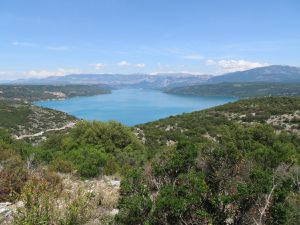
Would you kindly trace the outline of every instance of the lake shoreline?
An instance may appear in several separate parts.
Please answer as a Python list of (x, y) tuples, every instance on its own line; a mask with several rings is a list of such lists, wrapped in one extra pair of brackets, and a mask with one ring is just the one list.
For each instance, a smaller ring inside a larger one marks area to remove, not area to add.
[(62, 111), (80, 119), (89, 120), (95, 120), (104, 121), (115, 120), (129, 126), (145, 123), (164, 118), (194, 111), (201, 110), (231, 102), (238, 100), (238, 98), (229, 97), (199, 96), (191, 96), (166, 93), (160, 90), (140, 89), (119, 89), (115, 90), (112, 90), (111, 94), (107, 95), (83, 96), (78, 96), (61, 100), (37, 101), (33, 103), (34, 105)]

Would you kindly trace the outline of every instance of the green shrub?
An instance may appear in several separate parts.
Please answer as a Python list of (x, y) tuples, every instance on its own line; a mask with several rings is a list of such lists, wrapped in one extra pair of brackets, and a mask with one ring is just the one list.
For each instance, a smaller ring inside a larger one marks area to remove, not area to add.
[(64, 173), (71, 173), (74, 169), (74, 164), (73, 166), (72, 162), (65, 160), (61, 159), (57, 159), (52, 161), (49, 163), (49, 169), (52, 171)]

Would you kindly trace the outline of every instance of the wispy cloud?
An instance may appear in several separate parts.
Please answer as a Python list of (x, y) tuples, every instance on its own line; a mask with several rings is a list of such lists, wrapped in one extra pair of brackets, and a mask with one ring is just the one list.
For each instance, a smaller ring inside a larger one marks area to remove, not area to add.
[(47, 46), (46, 48), (47, 50), (60, 51), (66, 51), (72, 49), (68, 46)]
[(216, 66), (220, 69), (222, 69), (218, 72), (227, 72), (242, 71), (254, 68), (267, 66), (270, 64), (266, 63), (255, 62), (243, 60), (219, 60), (217, 61), (212, 59), (208, 59), (206, 62), (206, 65), (212, 66)]
[(78, 74), (82, 72), (81, 70), (72, 68), (59, 68), (55, 70), (32, 70), (27, 72), (23, 72), (23, 74), (27, 77), (32, 77), (39, 78), (51, 76), (63, 76), (69, 74)]
[(87, 72), (76, 68), (57, 68), (59, 69), (49, 70), (39, 70), (19, 71), (0, 71), (0, 80), (13, 80), (17, 79), (36, 78), (43, 78), (51, 76), (62, 76), (70, 74), (78, 74), (82, 73)]
[(132, 64), (125, 60), (122, 61), (116, 64), (119, 66), (123, 66), (122, 67), (126, 66), (130, 66), (138, 68), (144, 68), (145, 66), (145, 64), (143, 63)]
[(89, 66), (96, 67), (94, 68), (98, 70), (103, 68), (106, 67), (106, 64), (102, 63), (96, 63), (94, 64), (89, 64)]
[(158, 71), (150, 73), (150, 75), (168, 74), (180, 74), (184, 75), (188, 74), (189, 75), (193, 75), (197, 76), (204, 75), (204, 73), (203, 72), (195, 71), (183, 70), (183, 71), (167, 70), (161, 70), (163, 71)]
[(124, 60), (118, 63), (116, 64), (119, 66), (129, 66), (130, 64), (126, 61)]
[(132, 66), (139, 68), (144, 68), (145, 66), (145, 64), (141, 63), (137, 64), (135, 64)]
[(39, 45), (39, 44), (27, 42), (21, 42), (15, 41), (11, 43), (13, 46), (17, 46), (30, 47), (38, 47)]
[(15, 42), (11, 42), (11, 46), (12, 45), (16, 47), (33, 47), (47, 50), (56, 51), (66, 51), (71, 49), (71, 47), (70, 46), (58, 45), (59, 46), (51, 45), (43, 45), (36, 43), (29, 42), (25, 42), (13, 41)]
[(181, 57), (184, 59), (197, 60), (201, 60), (205, 58), (204, 56), (197, 54), (188, 54), (190, 55), (185, 55)]

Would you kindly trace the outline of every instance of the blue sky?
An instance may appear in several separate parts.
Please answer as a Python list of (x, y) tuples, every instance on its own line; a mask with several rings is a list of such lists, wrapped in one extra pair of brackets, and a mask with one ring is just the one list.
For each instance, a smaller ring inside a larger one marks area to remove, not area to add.
[(70, 73), (146, 73), (169, 72), (188, 72), (200, 74), (211, 73), (215, 74), (273, 64), (283, 64), (300, 66), (300, 0), (253, 0), (249, 1), (233, 0), (99, 0), (0, 0), (0, 79), (11, 79), (25, 77), (43, 77), (51, 75), (62, 75)]

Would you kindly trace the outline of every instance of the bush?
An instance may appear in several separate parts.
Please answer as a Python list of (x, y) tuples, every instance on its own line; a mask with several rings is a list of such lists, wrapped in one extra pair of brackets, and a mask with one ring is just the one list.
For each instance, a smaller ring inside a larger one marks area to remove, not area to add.
[(49, 169), (52, 171), (64, 173), (71, 173), (74, 169), (74, 164), (73, 166), (72, 162), (65, 160), (61, 159), (57, 159), (52, 161), (49, 163)]
[(0, 169), (0, 202), (4, 202), (7, 201), (11, 202), (16, 200), (21, 192), (22, 189), (26, 182), (28, 178), (28, 173), (25, 167), (23, 162), (18, 156), (14, 156), (1, 163), (2, 169)]
[(138, 139), (131, 131), (130, 128), (124, 126), (116, 122), (110, 122), (106, 123), (81, 121), (76, 124), (76, 126), (68, 133), (60, 136), (56, 135), (52, 136), (45, 142), (41, 146), (36, 152), (38, 161), (50, 162), (50, 168), (55, 171), (64, 172), (71, 172), (74, 168), (80, 176), (88, 178), (91, 177), (95, 177), (102, 173), (109, 174), (118, 173), (122, 174), (128, 170), (123, 168), (124, 167), (137, 168), (143, 165), (146, 159), (145, 148)]
[(126, 224), (135, 225), (144, 224), (146, 222), (152, 206), (152, 204), (147, 187), (143, 185), (142, 175), (142, 171), (130, 171), (125, 179), (122, 181), (120, 191), (120, 198), (118, 206), (120, 210), (116, 217), (116, 224)]
[(102, 172), (102, 170), (106, 163), (107, 158), (107, 154), (104, 152), (91, 146), (85, 146), (87, 147), (82, 147), (78, 149), (73, 150), (68, 154), (70, 159), (73, 162), (78, 174), (83, 177), (89, 178), (90, 177), (94, 177), (98, 175)]

